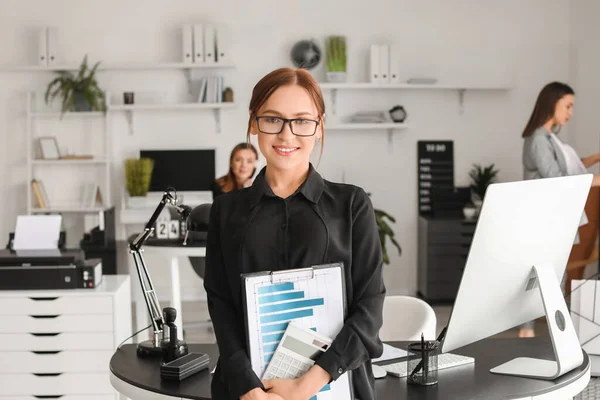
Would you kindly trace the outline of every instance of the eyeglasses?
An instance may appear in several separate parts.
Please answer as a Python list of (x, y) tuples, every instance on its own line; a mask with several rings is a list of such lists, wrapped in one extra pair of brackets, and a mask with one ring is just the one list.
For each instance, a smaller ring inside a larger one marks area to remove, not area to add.
[(291, 119), (269, 116), (259, 116), (255, 118), (260, 132), (268, 134), (278, 134), (282, 132), (285, 125), (287, 122), (289, 124), (291, 132), (295, 135), (305, 137), (313, 136), (316, 132), (317, 127), (321, 121), (301, 118)]

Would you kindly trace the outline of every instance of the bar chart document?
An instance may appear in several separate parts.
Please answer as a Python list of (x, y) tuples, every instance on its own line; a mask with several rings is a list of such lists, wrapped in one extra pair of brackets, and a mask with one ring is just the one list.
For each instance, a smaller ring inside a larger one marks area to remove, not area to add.
[[(343, 269), (343, 263), (335, 263), (315, 266), (308, 268), (270, 272), (270, 271), (242, 275), (246, 310), (246, 323), (250, 360), (254, 371), (258, 377), (262, 377), (290, 322), (298, 326), (315, 331), (324, 336), (335, 339), (343, 325), (345, 313), (345, 293)], [(312, 400), (352, 400), (349, 372), (346, 372), (336, 380), (325, 386), (321, 390)]]

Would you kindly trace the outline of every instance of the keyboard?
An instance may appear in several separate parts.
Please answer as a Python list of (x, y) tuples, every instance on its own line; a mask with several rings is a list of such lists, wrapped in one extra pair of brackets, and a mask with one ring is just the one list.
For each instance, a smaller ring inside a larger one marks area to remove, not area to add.
[[(475, 359), (471, 357), (464, 356), (450, 353), (444, 353), (439, 355), (438, 356), (438, 370), (459, 366), (474, 363)], [(406, 359), (404, 359), (395, 363), (380, 366), (386, 370), (388, 374), (401, 378), (407, 376), (407, 363)]]

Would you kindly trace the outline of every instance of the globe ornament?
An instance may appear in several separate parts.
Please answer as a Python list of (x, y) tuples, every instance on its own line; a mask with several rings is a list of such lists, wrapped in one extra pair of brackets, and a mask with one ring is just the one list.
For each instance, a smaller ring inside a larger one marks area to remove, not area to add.
[(313, 41), (309, 40), (303, 40), (298, 42), (292, 47), (291, 54), (291, 59), (294, 65), (298, 68), (303, 68), (309, 70), (317, 66), (321, 60), (322, 54), (320, 49)]

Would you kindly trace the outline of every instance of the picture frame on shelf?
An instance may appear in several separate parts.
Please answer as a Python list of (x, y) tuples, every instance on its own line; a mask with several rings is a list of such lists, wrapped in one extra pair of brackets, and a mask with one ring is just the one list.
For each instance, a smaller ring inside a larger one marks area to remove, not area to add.
[(38, 139), (39, 143), (40, 153), (42, 159), (49, 160), (56, 160), (60, 159), (60, 153), (57, 142), (55, 137), (41, 137)]

